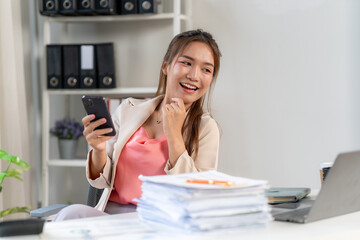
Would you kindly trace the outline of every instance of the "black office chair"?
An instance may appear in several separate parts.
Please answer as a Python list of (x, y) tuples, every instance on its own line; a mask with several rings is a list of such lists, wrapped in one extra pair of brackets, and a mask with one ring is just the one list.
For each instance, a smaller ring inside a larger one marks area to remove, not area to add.
[[(63, 204), (54, 204), (56, 205), (52, 205), (37, 209), (33, 210), (30, 212), (30, 216), (34, 217), (45, 218), (55, 214), (59, 212), (60, 210), (69, 205)], [(93, 207), (95, 207), (98, 202), (99, 201), (104, 189), (98, 189), (90, 185), (89, 184), (87, 200), (87, 205)]]
[(90, 185), (89, 186), (87, 200), (87, 205), (93, 207), (95, 207), (99, 201), (104, 189), (98, 189)]

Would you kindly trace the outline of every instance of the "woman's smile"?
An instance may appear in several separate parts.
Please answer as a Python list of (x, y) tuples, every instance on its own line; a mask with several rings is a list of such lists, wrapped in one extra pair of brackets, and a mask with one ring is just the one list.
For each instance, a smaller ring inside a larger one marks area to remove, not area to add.
[(180, 83), (180, 85), (183, 89), (184, 91), (188, 93), (192, 93), (196, 92), (199, 88), (196, 86), (189, 83)]

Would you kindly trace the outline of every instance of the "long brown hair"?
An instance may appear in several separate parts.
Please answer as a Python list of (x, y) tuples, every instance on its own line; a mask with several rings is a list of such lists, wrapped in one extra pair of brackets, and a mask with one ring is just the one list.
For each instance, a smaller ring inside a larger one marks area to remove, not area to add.
[[(170, 43), (166, 53), (163, 59), (163, 64), (166, 63), (171, 64), (174, 59), (181, 54), (188, 45), (192, 42), (199, 42), (207, 44), (211, 48), (214, 59), (214, 67), (213, 76), (207, 95), (208, 111), (210, 111), (210, 101), (211, 95), (220, 67), (220, 60), (221, 54), (217, 44), (210, 33), (208, 33), (200, 29), (180, 33), (174, 37)], [(204, 112), (203, 108), (205, 100), (205, 95), (204, 95), (190, 106), (182, 128), (182, 135), (184, 136), (186, 149), (190, 156), (194, 151), (196, 157), (198, 153), (199, 143), (199, 133), (201, 118)], [(161, 68), (158, 87), (156, 94), (156, 96), (162, 95), (166, 93), (167, 77), (163, 72)]]

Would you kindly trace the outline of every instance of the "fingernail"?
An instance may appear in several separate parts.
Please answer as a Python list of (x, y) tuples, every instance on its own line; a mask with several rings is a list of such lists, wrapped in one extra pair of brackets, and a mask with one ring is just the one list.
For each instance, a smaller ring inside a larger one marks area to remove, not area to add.
[(103, 117), (102, 122), (104, 122), (105, 124), (106, 120), (105, 117), (104, 119)]
[(108, 131), (111, 132), (114, 130), (112, 128), (108, 128)]
[(90, 116), (91, 119), (95, 118), (95, 116), (96, 115), (92, 114)]

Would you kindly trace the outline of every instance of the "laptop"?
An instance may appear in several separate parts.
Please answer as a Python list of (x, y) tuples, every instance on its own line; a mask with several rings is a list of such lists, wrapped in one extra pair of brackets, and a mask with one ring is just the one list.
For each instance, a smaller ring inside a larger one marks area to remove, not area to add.
[(302, 200), (300, 206), (293, 210), (281, 211), (277, 213), (273, 211), (273, 218), (278, 221), (284, 221), (298, 223), (307, 223), (354, 212), (360, 210), (360, 151), (343, 153), (338, 155), (323, 184), (318, 195), (314, 201)]

